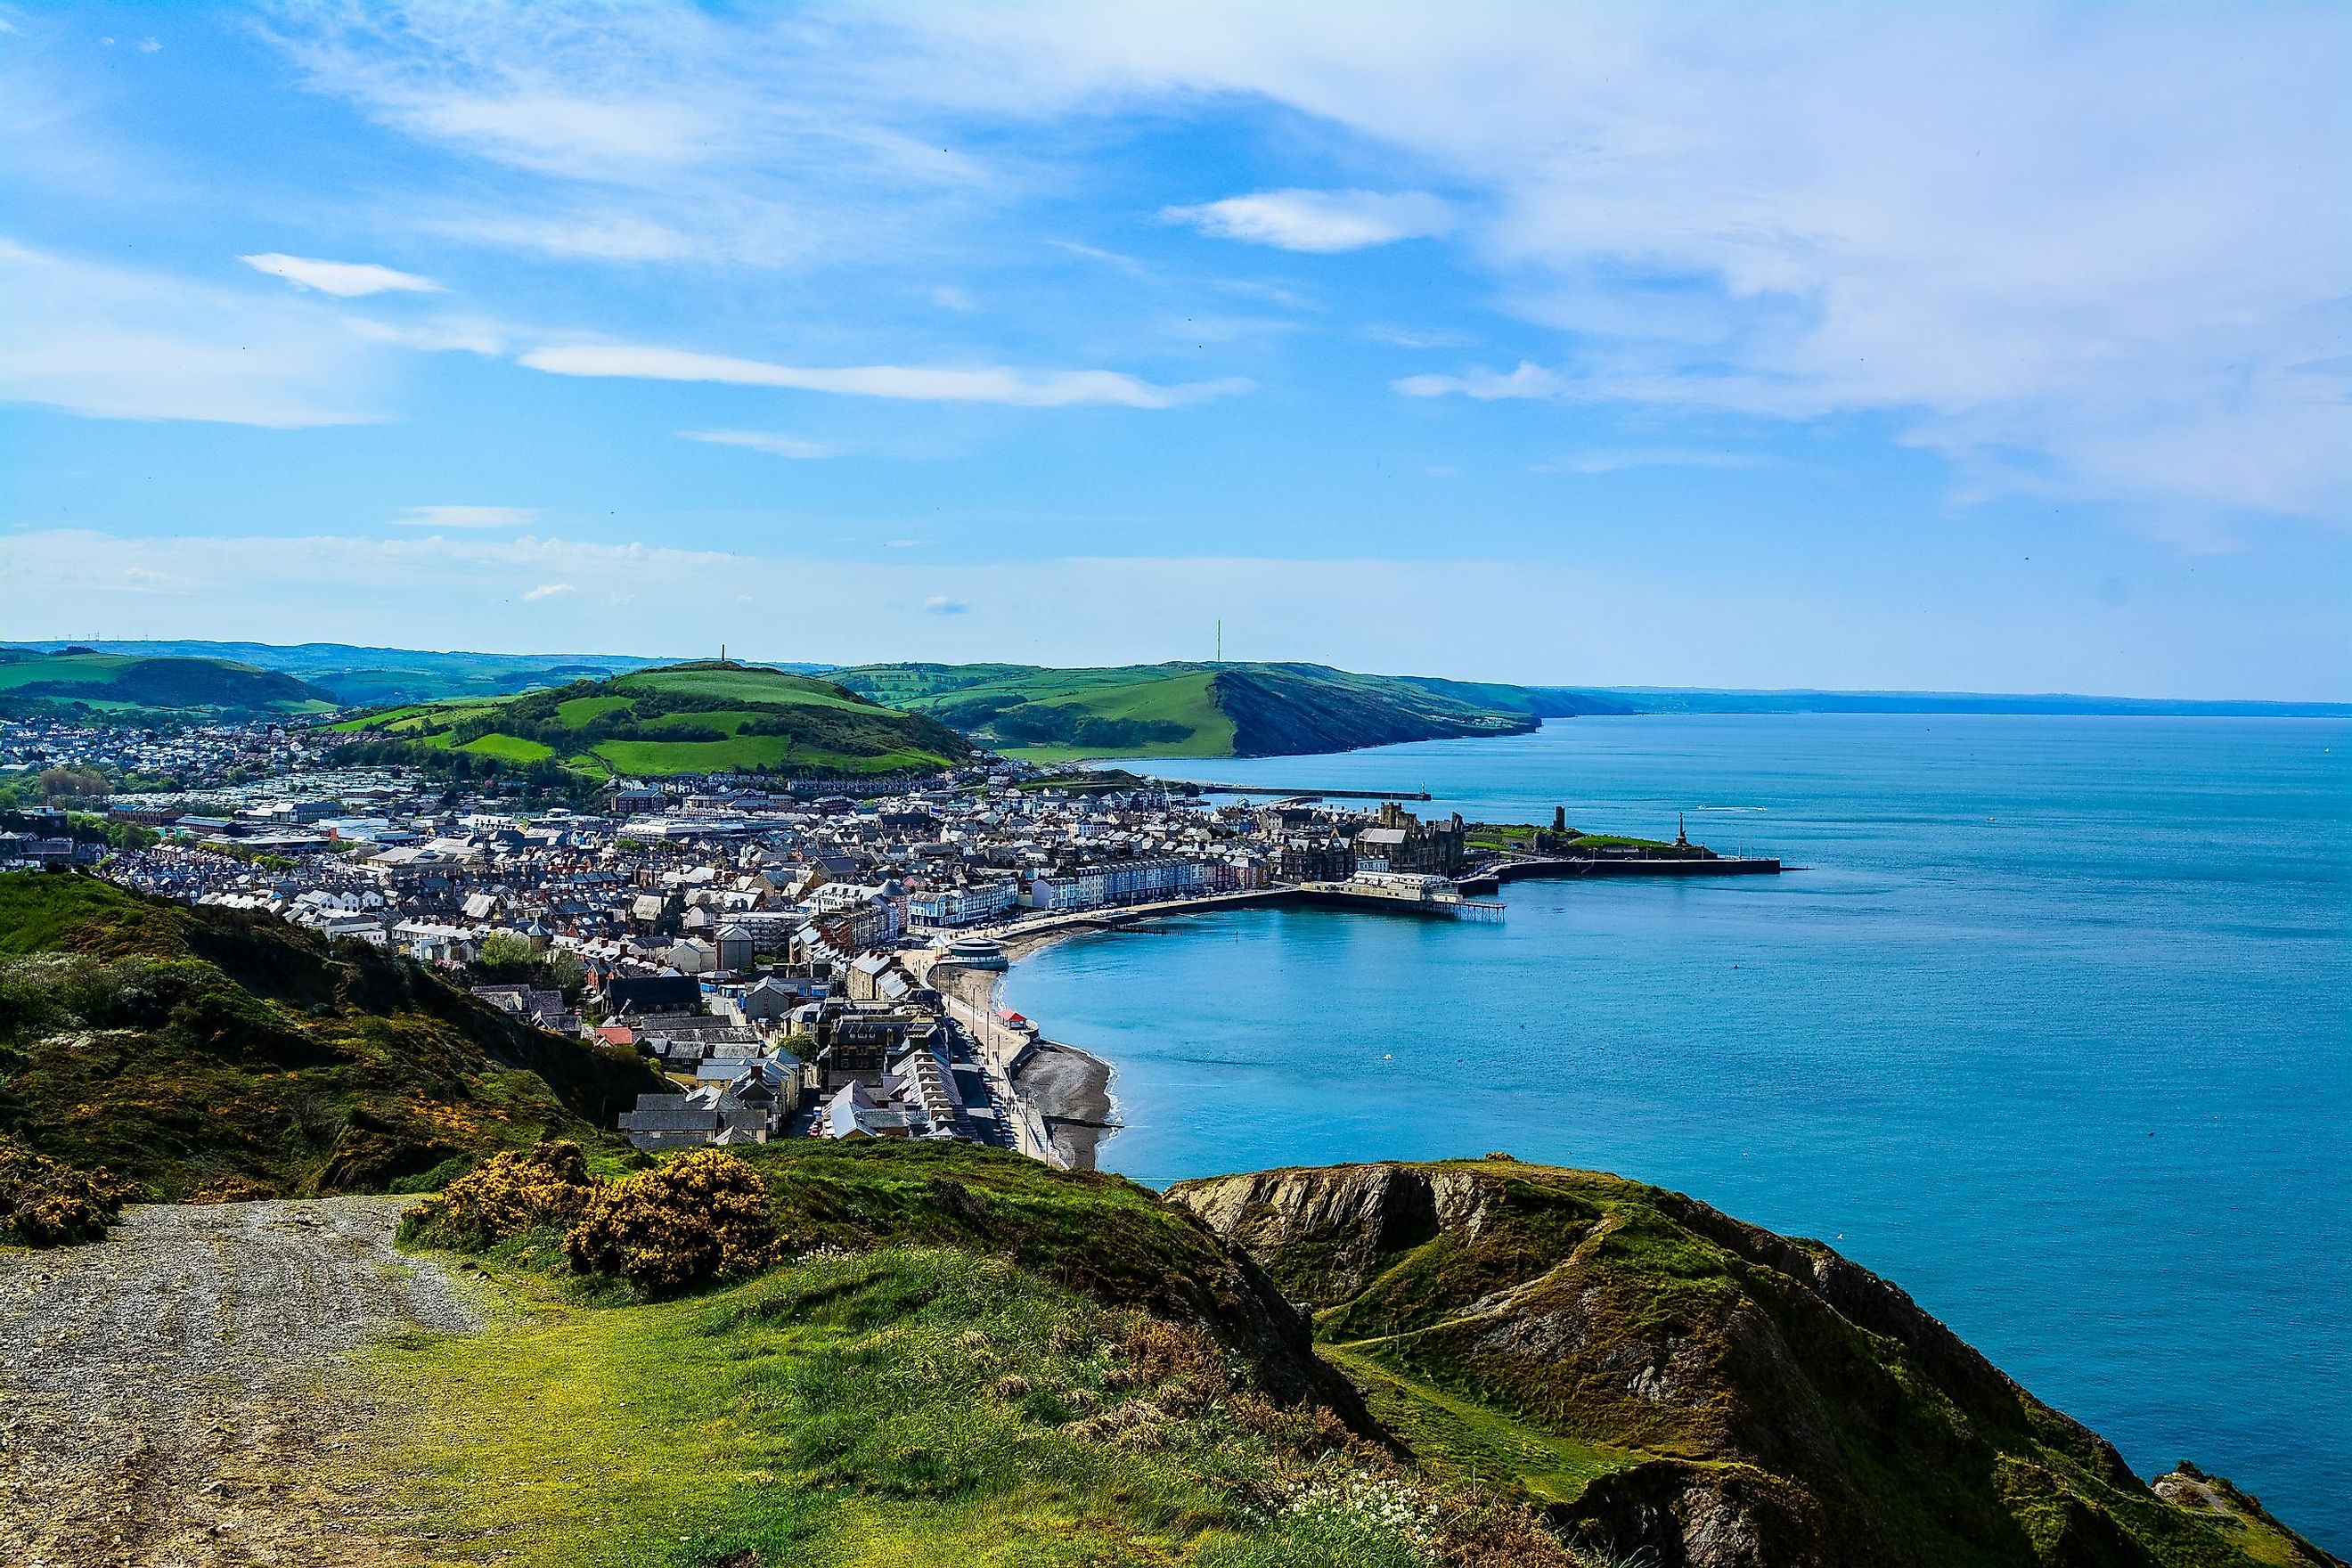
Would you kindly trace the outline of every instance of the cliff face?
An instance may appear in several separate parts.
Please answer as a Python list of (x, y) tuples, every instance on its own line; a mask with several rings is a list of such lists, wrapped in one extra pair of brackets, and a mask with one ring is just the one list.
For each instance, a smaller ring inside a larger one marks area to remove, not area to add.
[(1606, 1176), (1491, 1161), (1424, 1165), (1382, 1164), (1276, 1172), (1178, 1184), (1167, 1195), (1255, 1255), (1279, 1287), (1314, 1310), (1325, 1351), (1366, 1388), (1373, 1412), (1432, 1465), (1507, 1474), (1581, 1541), (1620, 1553), (1646, 1552), (1664, 1568), (1759, 1568), (1780, 1564), (2227, 1564), (2334, 1562), (2211, 1482), (2145, 1487), (2104, 1439), (2030, 1395), (1894, 1286), (1816, 1243), (1780, 1237), (1678, 1194)]

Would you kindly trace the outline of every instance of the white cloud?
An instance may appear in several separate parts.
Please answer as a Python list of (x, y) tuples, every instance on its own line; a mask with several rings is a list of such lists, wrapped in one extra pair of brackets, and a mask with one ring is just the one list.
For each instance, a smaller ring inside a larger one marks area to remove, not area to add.
[(574, 585), (569, 583), (559, 582), (541, 584), (530, 589), (522, 595), (524, 602), (538, 602), (572, 594), (576, 591)]
[(341, 319), (346, 329), (367, 341), (431, 353), (461, 352), (497, 357), (508, 352), (512, 334), (502, 323), (481, 319), (447, 317), (404, 322), (389, 322), (368, 317), (346, 316)]
[(375, 264), (336, 262), (275, 253), (244, 255), (237, 258), (259, 271), (284, 279), (299, 287), (341, 298), (352, 298), (385, 292), (443, 292), (445, 287), (429, 279)]
[(678, 431), (683, 438), (705, 443), (738, 447), (787, 458), (803, 460), (825, 458), (842, 455), (840, 447), (778, 433), (746, 430), (714, 429)]
[(1036, 407), (1107, 405), (1140, 408), (1163, 408), (1248, 390), (1249, 383), (1230, 380), (1171, 386), (1154, 385), (1121, 373), (1097, 370), (1027, 372), (1000, 367), (955, 368), (879, 365), (813, 368), (651, 346), (584, 344), (535, 349), (519, 357), (524, 366), (557, 374), (723, 384), (902, 400), (1000, 404)]
[(921, 607), (924, 614), (937, 616), (961, 616), (969, 613), (972, 607), (968, 601), (947, 595), (934, 595), (924, 599)]
[(439, 504), (410, 507), (392, 521), (395, 526), (438, 530), (491, 531), (517, 528), (529, 524), (539, 516), (538, 509), (509, 506), (488, 505)]
[[(2341, 514), (2352, 470), (2352, 410), (2341, 369), (2301, 369), (2339, 355), (2352, 195), (2339, 108), (2349, 14), (2342, 6), (1533, 6), (1509, 0), (1376, 10), (1334, 0), (1269, 6), (877, 4), (794, 13), (623, 6), (557, 14), (531, 5), (287, 8), (276, 33), (312, 87), (467, 164), (478, 181), (415, 216), (422, 226), (564, 255), (702, 265), (839, 265), (956, 247), (1037, 192), (1060, 193), (1063, 161), (1025, 157), (1043, 130), (1162, 114), (1291, 117), (1347, 179), (1394, 191), (1274, 190), (1180, 209), (1192, 223), (1258, 243), (1331, 249), (1454, 224), (1441, 287), (1560, 334), (1536, 353), (1572, 396), (1678, 412), (1731, 411), (1796, 423), (1871, 415), (1952, 461), (1972, 485), (2137, 505)], [(1441, 213), (1419, 187), (1459, 196)]]
[(280, 427), (360, 423), (375, 419), (376, 355), (319, 305), (280, 296), (256, 298), (155, 272), (131, 269), (43, 252), (0, 238), (0, 400), (48, 405), (95, 417), (194, 420)]
[(2294, 368), (2340, 353), (2344, 256), (2352, 249), (2352, 184), (2339, 109), (2351, 12), (2325, 5), (2094, 10), (2063, 7), (1535, 7), (1503, 0), (1378, 13), (1330, 3), (1216, 10), (908, 6), (896, 14), (929, 37), (928, 84), (1009, 115), (1219, 95), (1269, 103), (1353, 141), (1349, 152), (1471, 192), (1459, 237), (1512, 312), (1563, 332), (1562, 374), (1579, 397), (1804, 422), (1864, 412), (1908, 423), (1913, 437), (1995, 484), (2032, 479), (2073, 499), (2342, 516), (2352, 479), (2352, 406), (2342, 374)]
[(1524, 360), (1510, 373), (1497, 373), (1482, 369), (1472, 370), (1461, 375), (1424, 374), (1402, 378), (1391, 384), (1395, 392), (1422, 398), (1460, 394), (1480, 401), (1550, 398), (1562, 395), (1567, 385), (1559, 374)]
[(1456, 219), (1446, 203), (1424, 193), (1387, 194), (1358, 190), (1329, 192), (1287, 189), (1242, 195), (1200, 205), (1166, 207), (1160, 215), (1163, 221), (1186, 224), (1210, 236), (1317, 253), (1342, 252), (1383, 245), (1408, 238), (1441, 236), (1453, 230)]
[(150, 54), (160, 52), (163, 47), (160, 40), (154, 37), (149, 37), (137, 41), (134, 47), (141, 52)]

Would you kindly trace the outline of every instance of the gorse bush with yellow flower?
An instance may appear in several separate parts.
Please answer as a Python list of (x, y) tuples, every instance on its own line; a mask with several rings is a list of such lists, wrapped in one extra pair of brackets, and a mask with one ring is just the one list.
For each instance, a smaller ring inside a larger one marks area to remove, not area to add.
[(669, 1293), (709, 1279), (751, 1275), (777, 1259), (778, 1239), (772, 1215), (768, 1183), (741, 1159), (713, 1148), (688, 1152), (663, 1165), (623, 1178), (595, 1192), (582, 1217), (565, 1237), (564, 1254), (576, 1270), (617, 1277), (649, 1293)]
[(577, 1220), (596, 1191), (580, 1146), (571, 1141), (551, 1141), (529, 1149), (498, 1152), (480, 1166), (449, 1183), (442, 1192), (409, 1210), (402, 1220), (403, 1241), (464, 1251), (478, 1251), (545, 1227), (568, 1227)]
[(718, 1149), (695, 1150), (657, 1166), (605, 1184), (592, 1175), (578, 1144), (556, 1140), (528, 1150), (500, 1152), (408, 1212), (400, 1230), (404, 1242), (476, 1253), (537, 1235), (562, 1234), (562, 1254), (576, 1272), (621, 1279), (649, 1295), (672, 1293), (708, 1280), (749, 1275), (776, 1260), (778, 1249), (768, 1183), (741, 1159)]
[(15, 1137), (0, 1136), (0, 1243), (38, 1247), (99, 1240), (136, 1189), (103, 1170), (83, 1171), (42, 1154)]

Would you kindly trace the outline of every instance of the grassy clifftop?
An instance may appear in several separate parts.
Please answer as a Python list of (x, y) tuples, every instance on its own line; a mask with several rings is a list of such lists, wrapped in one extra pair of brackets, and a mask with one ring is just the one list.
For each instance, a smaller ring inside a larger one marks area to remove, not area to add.
[(934, 770), (971, 753), (964, 738), (934, 720), (884, 706), (831, 681), (761, 667), (709, 662), (664, 667), (507, 698), (398, 706), (343, 721), (335, 729), (382, 742), (390, 751), (455, 752), (516, 767), (551, 761), (583, 769), (640, 778), (751, 770), (817, 776)]
[(933, 716), (992, 745), (1045, 760), (1082, 756), (1261, 756), (1306, 754), (1420, 740), (1522, 732), (1547, 717), (1624, 710), (1562, 693), (1421, 678), (1362, 675), (1318, 665), (1287, 663), (1171, 664), (1058, 669), (1014, 665), (876, 665), (835, 672), (844, 685), (878, 700)]
[(555, 1134), (596, 1141), (595, 1124), (660, 1082), (632, 1057), (548, 1034), (489, 1008), (415, 966), (356, 942), (335, 945), (269, 916), (180, 905), (130, 893), (88, 876), (0, 875), (0, 1134), (77, 1171), (108, 1170), (146, 1196), (303, 1194), (377, 1189), (451, 1161)]
[[(414, 1435), (373, 1461), (400, 1483), (415, 1561), (522, 1564), (877, 1564), (940, 1559), (980, 1563), (1231, 1568), (1829, 1568), (1914, 1564), (2068, 1568), (2323, 1568), (2329, 1563), (2228, 1483), (2185, 1469), (2150, 1490), (2095, 1436), (2026, 1394), (1890, 1286), (1822, 1248), (1744, 1226), (1685, 1197), (1612, 1177), (1489, 1162), (1283, 1172), (1179, 1184), (1167, 1200), (1110, 1174), (1061, 1173), (998, 1151), (942, 1145), (799, 1142), (681, 1157), (633, 1183), (703, 1160), (755, 1173), (769, 1251), (699, 1294), (646, 1298), (593, 1271), (572, 1274), (551, 1230), (511, 1232), (476, 1258), (515, 1307), (488, 1335), (404, 1344), (385, 1352), (383, 1373), (423, 1410)], [(640, 1212), (646, 1246), (686, 1233), (688, 1213)]]
[(1783, 1239), (1681, 1195), (1609, 1176), (1495, 1161), (1288, 1171), (1180, 1184), (1169, 1196), (1252, 1252), (1289, 1295), (1314, 1306), (1323, 1349), (1362, 1384), (1374, 1413), (1438, 1468), (1502, 1478), (1579, 1537), (1691, 1564), (2159, 1564), (2195, 1568), (2331, 1562), (2255, 1510), (2233, 1511), (2172, 1484), (2152, 1492), (2102, 1438), (2028, 1394), (1894, 1287), (1815, 1242)]

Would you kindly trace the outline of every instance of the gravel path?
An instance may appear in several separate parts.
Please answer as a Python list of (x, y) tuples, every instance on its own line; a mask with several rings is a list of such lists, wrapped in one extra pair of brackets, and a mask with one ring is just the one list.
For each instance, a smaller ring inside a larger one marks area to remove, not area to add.
[(133, 1206), (110, 1239), (94, 1246), (0, 1256), (0, 1561), (16, 1568), (221, 1568), (263, 1563), (341, 1568), (386, 1561), (362, 1523), (373, 1500), (320, 1460), (355, 1442), (380, 1412), (347, 1372), (346, 1352), (368, 1340), (407, 1330), (467, 1331), (478, 1321), (436, 1268), (394, 1252), (390, 1240), (405, 1199), (339, 1198), (200, 1206)]

